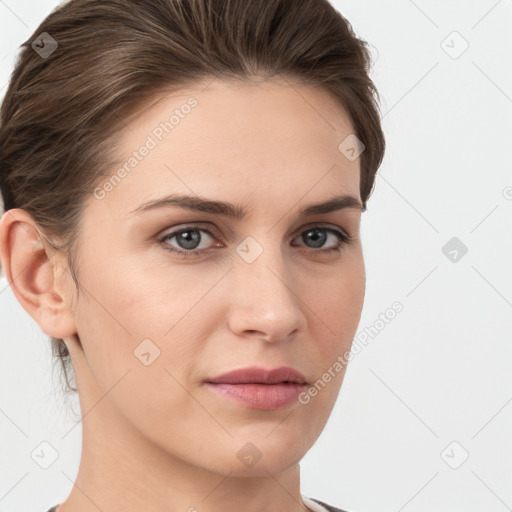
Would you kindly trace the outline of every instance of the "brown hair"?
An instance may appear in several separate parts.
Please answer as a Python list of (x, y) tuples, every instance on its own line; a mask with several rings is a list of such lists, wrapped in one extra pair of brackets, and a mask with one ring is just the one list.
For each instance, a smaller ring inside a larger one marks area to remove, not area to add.
[[(360, 157), (361, 170), (360, 193), (364, 208), (374, 186), (375, 176), (384, 155), (385, 143), (378, 110), (378, 93), (369, 76), (371, 57), (366, 43), (356, 37), (349, 22), (326, 0), (70, 0), (56, 8), (39, 26), (28, 41), (22, 45), (1, 109), (0, 118), (0, 184), (5, 211), (19, 207), (29, 212), (54, 248), (66, 251), (70, 270), (78, 290), (74, 256), (79, 256), (77, 228), (85, 199), (114, 164), (113, 136), (121, 130), (128, 115), (140, 109), (161, 91), (183, 87), (213, 77), (247, 80), (283, 75), (307, 84), (320, 85), (332, 93), (349, 114), (357, 136), (366, 147)], [(51, 338), (53, 354), (61, 363), (68, 391), (78, 391), (70, 385), (67, 372), (73, 368), (63, 339)]]

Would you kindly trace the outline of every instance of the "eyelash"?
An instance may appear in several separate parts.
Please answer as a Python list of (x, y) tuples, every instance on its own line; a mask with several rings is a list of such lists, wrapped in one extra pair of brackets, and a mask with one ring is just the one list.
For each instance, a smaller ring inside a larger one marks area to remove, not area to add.
[[(195, 226), (185, 226), (187, 227), (166, 234), (158, 240), (165, 250), (166, 250), (186, 258), (190, 256), (194, 257), (199, 256), (201, 252), (209, 251), (210, 249), (183, 250), (171, 248), (165, 243), (181, 233), (192, 231), (201, 231), (205, 232), (210, 236), (215, 239), (215, 235), (209, 229)], [(338, 238), (338, 243), (334, 246), (327, 249), (314, 249), (310, 248), (305, 250), (309, 254), (317, 253), (330, 254), (336, 252), (340, 252), (344, 246), (353, 242), (354, 237), (334, 228), (320, 225), (315, 225), (308, 228), (299, 234), (314, 230), (323, 230), (334, 235)]]

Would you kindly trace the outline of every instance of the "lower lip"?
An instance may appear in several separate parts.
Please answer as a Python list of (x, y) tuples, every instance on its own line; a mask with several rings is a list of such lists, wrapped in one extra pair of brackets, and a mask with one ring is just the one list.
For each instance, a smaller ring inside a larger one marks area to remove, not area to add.
[(300, 393), (305, 389), (306, 385), (293, 383), (283, 384), (260, 384), (252, 383), (244, 384), (206, 383), (207, 387), (231, 399), (235, 400), (255, 409), (272, 410), (279, 409), (289, 405), (295, 402)]

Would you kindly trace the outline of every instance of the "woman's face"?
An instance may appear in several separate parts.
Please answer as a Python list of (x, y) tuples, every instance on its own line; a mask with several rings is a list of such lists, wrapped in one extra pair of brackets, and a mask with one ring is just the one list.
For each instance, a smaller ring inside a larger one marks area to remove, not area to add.
[[(77, 273), (82, 288), (72, 315), (81, 345), (71, 346), (74, 336), (67, 337), (82, 401), (92, 408), (86, 421), (108, 417), (105, 427), (113, 437), (140, 435), (161, 451), (184, 462), (216, 472), (235, 475), (263, 475), (280, 473), (298, 462), (318, 438), (334, 406), (344, 374), (339, 361), (350, 347), (359, 322), (364, 297), (365, 273), (359, 233), (361, 209), (345, 200), (346, 207), (302, 216), (300, 211), (342, 196), (352, 196), (359, 203), (360, 161), (346, 150), (355, 132), (346, 114), (323, 89), (277, 81), (246, 85), (215, 81), (207, 86), (188, 89), (162, 97), (131, 122), (123, 133), (117, 150), (120, 163), (89, 197), (81, 223)], [(208, 385), (205, 381), (230, 371), (253, 366), (271, 369), (287, 365), (302, 373), (308, 383), (291, 402), (279, 402), (287, 385), (274, 386), (276, 403), (266, 398), (271, 385), (253, 386), (253, 399), (239, 400), (220, 392), (222, 387), (242, 392), (252, 387)], [(190, 196), (188, 209), (165, 199), (171, 196)], [(344, 234), (353, 240), (343, 243)]]

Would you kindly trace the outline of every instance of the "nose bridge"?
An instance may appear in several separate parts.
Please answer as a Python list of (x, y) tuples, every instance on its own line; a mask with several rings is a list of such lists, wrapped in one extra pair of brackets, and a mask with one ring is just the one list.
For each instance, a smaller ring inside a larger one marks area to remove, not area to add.
[(236, 248), (237, 256), (233, 270), (235, 274), (236, 290), (233, 297), (231, 322), (233, 330), (240, 332), (245, 330), (258, 331), (270, 339), (276, 339), (285, 337), (301, 325), (303, 317), (299, 300), (293, 287), (294, 281), (290, 264), (283, 253), (282, 247), (276, 237), (268, 234), (264, 237), (248, 237)]
[(266, 236), (257, 235), (258, 239), (252, 236), (248, 236), (236, 249), (238, 260), (236, 266), (237, 271), (242, 279), (245, 279), (249, 286), (253, 286), (258, 289), (271, 291), (281, 290), (283, 287), (287, 289), (280, 292), (287, 295), (291, 292), (286, 285), (291, 277), (291, 267), (284, 254), (279, 240), (271, 234), (266, 234)]

